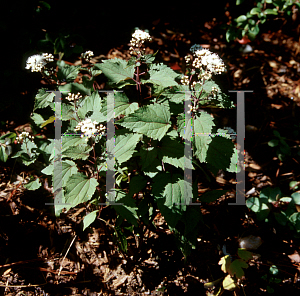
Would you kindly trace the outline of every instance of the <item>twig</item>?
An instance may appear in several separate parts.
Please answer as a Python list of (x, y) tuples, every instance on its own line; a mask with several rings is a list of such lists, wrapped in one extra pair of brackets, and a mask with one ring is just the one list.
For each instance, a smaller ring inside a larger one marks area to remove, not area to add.
[(75, 235), (68, 249), (65, 254), (60, 266), (60, 267), (58, 274), (58, 278), (60, 275), (63, 267), (63, 263), (71, 247), (74, 242), (76, 237), (78, 236), (76, 235)]

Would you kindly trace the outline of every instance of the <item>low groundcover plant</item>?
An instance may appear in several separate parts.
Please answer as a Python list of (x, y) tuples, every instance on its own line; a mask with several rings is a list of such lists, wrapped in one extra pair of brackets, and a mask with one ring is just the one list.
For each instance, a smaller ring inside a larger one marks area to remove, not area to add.
[[(83, 222), (85, 230), (100, 215), (105, 196), (108, 151), (106, 149), (106, 126), (108, 119), (115, 118), (115, 152), (116, 205), (110, 204), (118, 214), (115, 230), (120, 240), (120, 247), (126, 251), (127, 242), (121, 226), (126, 220), (132, 227), (132, 232), (139, 233), (141, 224), (150, 227), (158, 209), (177, 238), (179, 248), (186, 257), (196, 245), (198, 231), (201, 221), (200, 207), (187, 205), (183, 194), (188, 187), (193, 193), (193, 202), (198, 201), (197, 180), (192, 183), (185, 182), (183, 170), (201, 168), (205, 162), (211, 172), (215, 175), (221, 170), (237, 173), (237, 151), (227, 129), (217, 128), (213, 117), (201, 108), (207, 107), (234, 108), (233, 104), (213, 80), (213, 76), (225, 72), (225, 65), (218, 55), (196, 45), (191, 48), (192, 53), (186, 56), (187, 70), (183, 76), (162, 63), (154, 63), (155, 54), (145, 54), (145, 43), (151, 41), (151, 37), (147, 31), (135, 30), (130, 43), (131, 60), (127, 61), (116, 58), (104, 60), (100, 63), (92, 63), (93, 52), (88, 51), (80, 55), (85, 62), (82, 66), (67, 65), (64, 61), (57, 60), (52, 71), (53, 58), (51, 54), (36, 55), (28, 59), (26, 68), (40, 72), (54, 85), (52, 90), (40, 89), (36, 95), (34, 108), (31, 118), (35, 130), (54, 122), (53, 112), (55, 112), (54, 89), (62, 92), (61, 110), (62, 130), (61, 161), (63, 174), (56, 176), (54, 170), (54, 161), (55, 157), (54, 140), (30, 136), (24, 133), (23, 143), (18, 144), (18, 151), (12, 156), (28, 166), (38, 161), (43, 164), (42, 174), (54, 178), (61, 178), (63, 193), (63, 204), (55, 204), (56, 215), (82, 203), (86, 203), (87, 213)], [(109, 109), (108, 94), (97, 89), (96, 78), (107, 80), (106, 91), (114, 91), (114, 107)], [(213, 201), (225, 194), (226, 190), (213, 190), (201, 196), (200, 201)], [(189, 163), (184, 155), (184, 145), (188, 139), (192, 142), (193, 157)], [(40, 178), (36, 178), (25, 185), (28, 190), (35, 190), (41, 186)], [(184, 110), (186, 92), (190, 92), (190, 110)], [(74, 82), (80, 72), (84, 73), (82, 83)], [(187, 122), (185, 111), (190, 115)], [(145, 96), (144, 88), (148, 90)]]

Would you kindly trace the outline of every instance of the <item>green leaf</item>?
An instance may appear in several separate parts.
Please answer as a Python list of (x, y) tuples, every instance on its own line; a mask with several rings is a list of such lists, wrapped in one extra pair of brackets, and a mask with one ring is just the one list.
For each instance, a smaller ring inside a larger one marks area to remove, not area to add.
[(37, 189), (41, 187), (41, 184), (39, 178), (34, 179), (36, 180), (30, 182), (26, 184), (24, 184), (24, 187), (29, 190), (33, 190), (32, 191)]
[(147, 179), (145, 177), (141, 176), (135, 176), (130, 180), (129, 187), (129, 191), (128, 195), (129, 197), (133, 197), (134, 194), (139, 192), (146, 187), (147, 183)]
[(293, 225), (297, 231), (298, 232), (300, 232), (300, 212), (295, 212), (297, 213), (292, 214), (289, 218), (290, 221)]
[(84, 175), (80, 173), (76, 173), (78, 174), (73, 175), (71, 179), (67, 182), (65, 189), (65, 197), (66, 203), (70, 203), (72, 208), (78, 205), (91, 199), (96, 189), (96, 186), (99, 185), (95, 178), (89, 178)]
[(264, 12), (264, 14), (269, 15), (270, 14), (277, 15), (278, 13), (276, 9), (275, 10), (273, 9), (266, 9)]
[(66, 135), (62, 137), (62, 152), (64, 152), (65, 151), (71, 147), (75, 147), (81, 145), (87, 146), (86, 140), (85, 139), (80, 137), (81, 136), (74, 136)]
[(279, 143), (280, 142), (276, 139), (272, 139), (274, 140), (270, 140), (268, 143), (269, 146), (272, 147), (276, 147)]
[(79, 108), (78, 109), (78, 114), (82, 120), (83, 119), (84, 119), (86, 115), (89, 111), (93, 111), (96, 112), (101, 110), (101, 99), (98, 92), (94, 92), (89, 96), (85, 97), (85, 98), (81, 103)]
[(253, 8), (252, 8), (250, 12), (251, 15), (256, 15), (260, 13), (261, 13), (261, 9), (257, 7)]
[(260, 220), (264, 220), (269, 214), (270, 210), (268, 206), (264, 201), (263, 203), (263, 199), (255, 197), (250, 197), (252, 198), (248, 198), (246, 202), (246, 206), (254, 212), (257, 213), (257, 218)]
[(170, 110), (163, 104), (159, 104), (155, 103), (154, 105), (148, 105), (141, 108), (132, 113), (120, 120), (116, 122), (118, 124), (134, 131), (135, 132), (143, 134), (151, 138), (160, 140), (164, 137), (171, 125), (170, 122)]
[(172, 86), (177, 86), (178, 84), (174, 79), (180, 76), (180, 74), (179, 74), (174, 71), (169, 67), (161, 63), (159, 64), (154, 64), (150, 65), (150, 68), (148, 72), (150, 74), (150, 78), (147, 80), (141, 80), (143, 84), (144, 83), (151, 83), (162, 86), (164, 88)]
[(282, 211), (280, 213), (274, 212), (274, 215), (277, 222), (281, 225), (285, 226), (287, 224), (288, 220), (288, 218), (286, 214)]
[(253, 253), (244, 249), (240, 248), (238, 250), (238, 256), (245, 261), (247, 261), (251, 259), (252, 259), (253, 255)]
[[(182, 214), (186, 209), (185, 192), (192, 192), (192, 188), (187, 188), (191, 185), (187, 182), (185, 182), (182, 175), (176, 174), (171, 175), (168, 171), (163, 173), (159, 173), (153, 178), (154, 184), (153, 182), (152, 192), (160, 210), (166, 221), (171, 227), (175, 227)], [(192, 198), (192, 196), (188, 196), (188, 198)]]
[(101, 65), (97, 63), (95, 64), (94, 64), (92, 68), (90, 70), (92, 74), (93, 77), (97, 76), (101, 74), (102, 74), (102, 70), (100, 70), (99, 65)]
[(236, 5), (238, 5), (242, 4), (245, 0), (236, 0)]
[(112, 206), (120, 216), (121, 216), (128, 221), (128, 222), (136, 227), (138, 227), (138, 222), (137, 224), (138, 218), (137, 211), (137, 207), (135, 203), (135, 200), (125, 193), (120, 190), (116, 190), (116, 202), (119, 203), (123, 203), (123, 205), (113, 205), (112, 203)]
[(241, 23), (247, 20), (247, 19), (246, 15), (242, 15), (240, 16), (236, 19), (235, 20), (236, 22)]
[(34, 111), (40, 108), (44, 108), (48, 107), (53, 100), (55, 96), (56, 95), (52, 92), (47, 92), (46, 89), (40, 89), (37, 94), (35, 98), (35, 103), (33, 112)]
[(300, 193), (298, 192), (294, 192), (291, 196), (293, 200), (296, 205), (300, 205)]
[(80, 84), (72, 82), (58, 87), (60, 92), (68, 92), (76, 94), (79, 92), (82, 95), (91, 95), (91, 91), (90, 89), (85, 87), (83, 84)]
[(275, 275), (273, 276), (278, 275), (279, 271), (276, 265), (272, 265), (269, 270), (270, 274)]
[(128, 134), (124, 135), (120, 135), (116, 137), (115, 144), (114, 153), (115, 151), (115, 157), (117, 160), (119, 164), (125, 162), (132, 157), (133, 153), (137, 150), (134, 150), (137, 144), (140, 140), (142, 136), (141, 134)]
[(97, 214), (99, 211), (100, 210), (96, 210), (86, 215), (83, 220), (83, 231), (92, 224), (95, 220), (97, 216)]
[(63, 67), (59, 67), (57, 75), (57, 78), (61, 81), (69, 83), (70, 82), (74, 81), (79, 73), (81, 66), (77, 66), (69, 65), (65, 64)]
[(92, 147), (90, 147), (87, 145), (79, 145), (81, 146), (74, 147), (70, 147), (65, 150), (62, 155), (62, 158), (69, 157), (67, 158), (78, 159), (86, 160), (89, 156), (92, 149)]
[(134, 71), (135, 69), (134, 65), (130, 66), (127, 66), (127, 61), (123, 60), (117, 58), (115, 59), (105, 60), (100, 64), (98, 64), (98, 68), (102, 71), (104, 75), (108, 78), (109, 82), (116, 84), (122, 81), (129, 79), (133, 79), (134, 75)]
[(239, 157), (237, 149), (234, 146), (234, 151), (231, 158), (230, 163), (230, 165), (228, 169), (226, 170), (229, 172), (235, 173), (239, 173), (241, 171), (241, 167), (242, 166), (238, 165), (238, 159)]
[(44, 168), (41, 172), (46, 175), (51, 175), (53, 174), (54, 166), (53, 164), (49, 164), (48, 166)]
[(210, 191), (205, 193), (201, 195), (200, 200), (202, 202), (210, 203), (215, 201), (225, 194), (229, 190), (212, 190)]
[(40, 126), (44, 121), (43, 117), (39, 114), (35, 113), (32, 113), (31, 118), (37, 126)]
[[(173, 139), (168, 136), (166, 136), (162, 139), (161, 146), (158, 150), (158, 156), (164, 163), (168, 163), (176, 167), (176, 168), (180, 167), (184, 170), (185, 168), (195, 169), (191, 163), (183, 154), (184, 154), (184, 144), (181, 143), (177, 140)], [(185, 166), (185, 158), (186, 160), (186, 168)]]
[(194, 127), (195, 143), (196, 149), (195, 154), (201, 163), (206, 161), (207, 153), (210, 144), (212, 140), (211, 135), (212, 129), (215, 125), (213, 121), (213, 119), (208, 113), (202, 112), (199, 117), (197, 114), (194, 121), (193, 129)]
[(138, 109), (138, 103), (134, 102), (135, 103), (130, 103), (128, 98), (125, 93), (122, 93), (118, 92), (114, 94), (114, 102), (111, 103), (115, 105), (113, 105), (107, 106), (107, 97), (104, 101), (103, 106), (101, 110), (101, 114), (102, 112), (104, 116), (107, 116), (107, 108), (111, 107), (110, 108), (112, 111), (112, 113), (108, 114), (108, 118), (112, 118), (114, 112), (114, 118), (118, 117), (120, 115), (128, 115), (132, 113)]
[(73, 106), (68, 104), (62, 103), (61, 106), (61, 115), (62, 113), (61, 120), (64, 121), (65, 121), (76, 118), (77, 120), (77, 116), (75, 115), (74, 108)]
[(211, 166), (212, 166), (216, 169), (214, 173), (215, 173), (220, 169), (226, 170), (230, 166), (231, 162), (231, 159), (233, 154), (234, 144), (231, 140), (232, 139), (227, 139), (221, 136), (217, 136), (213, 137), (212, 141), (209, 146), (207, 152), (206, 162)]
[(280, 188), (278, 187), (274, 188), (269, 187), (262, 189), (262, 190), (260, 194), (260, 198), (264, 198), (268, 199), (269, 202), (273, 202), (279, 200), (282, 196), (282, 194)]
[(244, 274), (243, 268), (248, 268), (248, 265), (244, 260), (240, 259), (236, 259), (230, 264), (228, 272), (232, 276), (237, 275), (235, 276), (239, 279), (241, 279)]
[[(185, 114), (179, 114), (177, 118), (178, 131), (180, 135), (183, 139), (191, 139), (192, 135), (192, 122), (192, 118), (191, 118), (188, 123), (186, 119), (185, 121)], [(191, 128), (191, 129), (188, 129), (185, 127), (190, 126)]]
[(140, 160), (142, 165), (142, 170), (144, 171), (149, 167), (156, 161), (157, 165), (158, 164), (160, 163), (158, 159), (157, 158), (158, 149), (155, 147), (150, 147), (144, 148), (146, 147), (141, 147), (140, 152), (139, 151), (141, 158)]

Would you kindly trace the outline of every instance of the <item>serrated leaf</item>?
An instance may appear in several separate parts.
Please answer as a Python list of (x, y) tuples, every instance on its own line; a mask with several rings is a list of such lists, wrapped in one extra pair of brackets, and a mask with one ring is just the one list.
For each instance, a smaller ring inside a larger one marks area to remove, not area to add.
[(251, 259), (252, 259), (253, 255), (253, 253), (244, 249), (239, 248), (238, 251), (238, 256), (245, 261), (247, 261)]
[(195, 139), (195, 145), (196, 149), (195, 154), (198, 158), (200, 162), (206, 162), (207, 152), (210, 144), (212, 140), (210, 134), (212, 131), (213, 126), (215, 126), (214, 121), (213, 123), (213, 118), (207, 113), (202, 112), (200, 116), (195, 115), (197, 116), (195, 118), (193, 127)]
[(75, 116), (74, 108), (73, 106), (68, 104), (62, 103), (61, 106), (61, 115), (62, 113), (61, 119), (62, 121), (66, 121), (74, 118), (75, 117), (77, 118), (76, 114)]
[(86, 215), (83, 220), (83, 231), (92, 224), (95, 220), (97, 216), (97, 214), (99, 211), (100, 210), (96, 210)]
[(120, 135), (116, 137), (115, 144), (114, 153), (115, 151), (115, 157), (119, 163), (120, 164), (126, 161), (131, 158), (133, 153), (135, 152), (135, 148), (137, 144), (140, 140), (141, 136), (140, 134), (129, 134), (125, 135)]
[[(152, 188), (152, 192), (157, 202), (159, 208), (166, 221), (171, 227), (175, 227), (182, 214), (186, 209), (186, 203), (185, 196), (185, 192), (192, 194), (192, 189), (189, 183), (184, 180), (182, 175), (176, 174), (171, 175), (170, 173), (167, 172), (163, 173), (159, 173), (153, 178), (154, 182)], [(191, 200), (192, 195), (186, 197)]]
[[(122, 93), (118, 92), (114, 94), (114, 102), (111, 103), (115, 105), (107, 106), (107, 97), (104, 101), (103, 106), (101, 110), (101, 114), (102, 112), (104, 116), (107, 116), (107, 108), (110, 108), (114, 114), (114, 118), (118, 117), (120, 115), (128, 115), (132, 113), (138, 109), (138, 103), (130, 103), (128, 98), (125, 93)], [(112, 118), (113, 113), (108, 114), (108, 118)]]
[(135, 69), (134, 65), (130, 66), (128, 66), (126, 61), (116, 58), (115, 59), (105, 60), (100, 64), (98, 64), (98, 68), (102, 71), (104, 75), (108, 78), (109, 82), (117, 84), (118, 83), (124, 80), (128, 79), (132, 79), (134, 75), (134, 69)]
[(248, 268), (248, 265), (244, 260), (240, 259), (235, 259), (230, 265), (228, 269), (229, 274), (232, 276), (237, 275), (235, 276), (239, 279), (241, 279), (244, 274), (244, 272), (243, 268)]
[(52, 175), (53, 173), (54, 168), (54, 164), (49, 164), (48, 166), (44, 168), (41, 172), (46, 175)]
[(112, 205), (112, 206), (116, 211), (119, 215), (120, 215), (130, 223), (135, 226), (138, 227), (138, 225), (137, 220), (138, 222), (137, 208), (135, 202), (135, 200), (125, 193), (120, 190), (116, 190), (116, 202), (119, 203), (123, 203), (123, 205)]
[[(184, 170), (185, 168), (194, 169), (193, 165), (191, 163), (184, 155), (184, 144), (181, 143), (177, 140), (166, 136), (162, 139), (161, 146), (158, 150), (158, 155), (161, 160), (165, 163), (168, 163), (176, 167), (176, 168), (180, 167)], [(185, 160), (186, 158), (186, 162), (185, 164)]]
[(34, 179), (36, 180), (30, 182), (26, 184), (24, 184), (24, 187), (29, 190), (33, 190), (32, 191), (37, 189), (41, 187), (40, 179), (38, 178)]
[(146, 187), (147, 183), (147, 179), (142, 176), (135, 176), (130, 180), (129, 187), (129, 191), (128, 195), (129, 197), (133, 197), (134, 194), (139, 192)]
[(165, 105), (161, 104), (155, 104), (153, 105), (148, 105), (141, 108), (132, 113), (120, 120), (116, 122), (118, 124), (134, 131), (135, 132), (143, 134), (151, 138), (160, 140), (164, 137), (168, 130), (171, 125), (170, 122), (170, 110)]
[(31, 118), (37, 126), (40, 126), (44, 121), (44, 119), (40, 114), (36, 113), (32, 113)]
[(232, 139), (227, 139), (221, 136), (214, 136), (209, 146), (207, 152), (206, 162), (208, 162), (210, 166), (211, 166), (215, 167), (217, 172), (220, 169), (225, 170), (229, 167), (231, 162), (231, 158), (233, 154), (234, 144), (231, 140)]
[(229, 172), (235, 173), (239, 173), (241, 171), (241, 167), (238, 163), (239, 155), (237, 150), (235, 146), (234, 148), (234, 151), (230, 160), (230, 165), (226, 170)]
[(84, 175), (80, 173), (76, 173), (78, 174), (73, 175), (71, 179), (67, 182), (65, 189), (65, 197), (66, 203), (70, 203), (72, 207), (74, 207), (81, 203), (85, 202), (91, 199), (91, 198), (95, 191), (98, 184), (98, 182), (93, 178), (89, 178)]
[(62, 158), (68, 157), (74, 159), (80, 159), (85, 160), (89, 157), (90, 153), (89, 153), (92, 149), (93, 148), (87, 145), (79, 145), (81, 146), (71, 147), (67, 148), (62, 154)]
[(99, 67), (98, 68), (99, 64), (97, 62), (96, 65), (95, 63), (91, 69), (92, 76), (95, 76), (93, 77), (100, 75), (102, 73), (102, 69), (101, 71)]
[(177, 86), (178, 84), (174, 79), (178, 77), (181, 74), (179, 74), (174, 71), (169, 67), (168, 66), (161, 63), (159, 64), (154, 64), (150, 65), (150, 68), (148, 72), (150, 74), (150, 78), (147, 80), (142, 80), (143, 83), (151, 83), (162, 86), (164, 88), (172, 86)]
[(89, 96), (85, 97), (85, 98), (81, 103), (79, 108), (78, 109), (78, 115), (79, 115), (81, 119), (84, 119), (87, 113), (87, 112), (91, 111), (96, 112), (101, 110), (101, 99), (98, 92), (94, 92)]
[(91, 90), (88, 88), (87, 88), (82, 84), (71, 82), (73, 83), (68, 83), (64, 85), (59, 86), (59, 91), (64, 92), (68, 92), (76, 94), (79, 92), (82, 95), (91, 95)]
[(81, 67), (82, 66), (77, 66), (69, 65), (65, 64), (63, 67), (59, 67), (57, 75), (57, 78), (61, 81), (68, 82), (66, 83), (74, 81), (76, 79)]
[(56, 95), (52, 92), (47, 92), (46, 89), (39, 89), (39, 90), (35, 98), (35, 103), (34, 108), (33, 112), (34, 111), (37, 109), (44, 108), (48, 107), (53, 100), (55, 96)]

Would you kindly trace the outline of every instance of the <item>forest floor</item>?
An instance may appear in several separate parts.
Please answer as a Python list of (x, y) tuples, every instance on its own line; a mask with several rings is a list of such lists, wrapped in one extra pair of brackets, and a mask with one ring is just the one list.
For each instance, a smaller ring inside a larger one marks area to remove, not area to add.
[[(147, 239), (141, 242), (133, 236), (128, 239), (129, 249), (127, 254), (118, 251), (112, 228), (107, 224), (99, 220), (92, 224), (91, 230), (83, 232), (81, 224), (85, 211), (85, 206), (75, 208), (55, 219), (53, 209), (44, 203), (53, 201), (53, 196), (46, 185), (34, 192), (27, 191), (22, 185), (33, 171), (11, 160), (0, 165), (0, 295), (211, 295), (203, 283), (216, 280), (225, 276), (218, 263), (222, 255), (222, 247), (237, 248), (238, 238), (249, 235), (261, 236), (263, 244), (257, 251), (257, 259), (252, 261), (243, 278), (241, 288), (235, 291), (225, 291), (223, 295), (266, 295), (268, 285), (275, 288), (274, 295), (298, 295), (300, 291), (300, 271), (299, 242), (288, 229), (276, 233), (272, 225), (257, 221), (254, 214), (245, 206), (228, 206), (229, 202), (235, 202), (235, 187), (228, 175), (221, 176), (216, 180), (220, 187), (231, 189), (227, 195), (213, 203), (201, 205), (204, 223), (199, 235), (197, 246), (185, 263), (182, 254), (174, 246), (173, 237), (159, 212), (154, 221), (158, 230), (149, 233)], [(202, 39), (201, 45), (219, 54), (227, 66), (227, 72), (219, 82), (223, 90), (254, 90), (245, 94), (245, 121), (246, 125), (245, 154), (246, 192), (254, 188), (250, 196), (257, 196), (262, 189), (268, 186), (279, 187), (286, 196), (290, 196), (289, 182), (300, 179), (299, 155), (294, 157), (299, 141), (294, 139), (295, 130), (300, 132), (299, 120), (300, 110), (300, 40), (294, 32), (283, 27), (274, 32), (264, 32), (254, 41), (250, 42), (251, 52), (243, 53), (239, 43), (227, 44), (216, 22), (205, 22), (202, 28), (195, 28)], [(166, 63), (175, 70), (180, 71), (184, 57), (194, 43), (192, 32), (178, 29), (174, 24), (158, 19), (152, 22), (152, 33), (154, 39), (148, 52), (159, 50), (156, 61)], [(266, 144), (273, 138), (274, 128), (287, 138), (293, 154), (280, 162), (275, 149)], [(128, 46), (121, 45), (96, 58), (129, 58)], [(273, 264), (280, 270), (280, 284), (268, 283), (264, 278)], [(109, 207), (101, 212), (101, 218), (113, 225), (117, 217)], [(225, 126), (235, 123), (231, 113), (220, 111), (214, 114), (222, 119)], [(30, 130), (28, 122), (12, 122), (6, 130)], [(208, 188), (199, 182), (199, 192)]]

